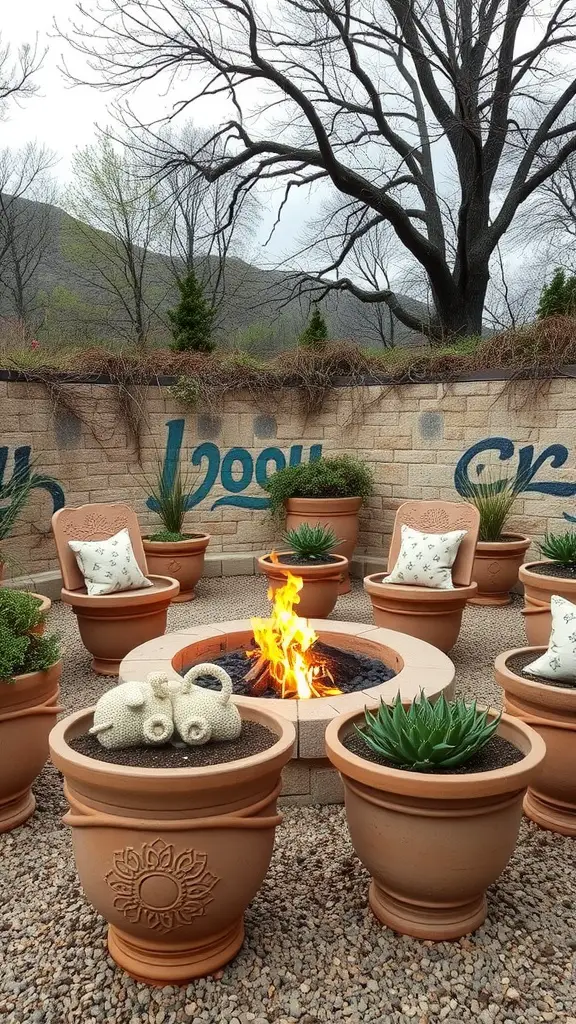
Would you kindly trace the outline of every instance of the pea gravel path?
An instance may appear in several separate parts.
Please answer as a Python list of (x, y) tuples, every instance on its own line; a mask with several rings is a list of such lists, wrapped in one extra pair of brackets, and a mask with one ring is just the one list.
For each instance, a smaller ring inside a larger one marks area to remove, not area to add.
[[(310, 1024), (314, 1022), (456, 1024), (472, 1020), (485, 1024), (519, 1024), (548, 1021), (576, 1024), (576, 843), (523, 822), (519, 846), (507, 871), (489, 893), (489, 920), (475, 935), (453, 943), (428, 943), (400, 937), (376, 923), (366, 906), (367, 875), (353, 856), (341, 807), (287, 809), (266, 883), (247, 913), (247, 942), (237, 959), (216, 978), (198, 981), (182, 989), (153, 989), (134, 982), (116, 968), (106, 953), (105, 924), (86, 903), (76, 880), (69, 833), (59, 820), (65, 808), (58, 773), (49, 765), (35, 786), (39, 809), (33, 819), (15, 832), (0, 837), (0, 1020), (5, 1024), (173, 1024), (180, 1021), (190, 1024)], [(499, 693), (491, 678), (491, 661), (497, 652), (524, 643), (519, 603), (508, 609), (469, 609), (455, 656), (460, 693), (498, 701)], [(267, 608), (264, 583), (251, 577), (203, 581), (194, 604), (176, 606), (170, 613), (170, 628), (263, 613)], [(91, 673), (71, 613), (58, 604), (51, 614), (50, 625), (63, 633), (65, 652), (63, 704), (70, 710), (91, 704), (108, 683)], [(336, 618), (371, 622), (370, 608), (358, 584), (352, 594), (340, 599)]]

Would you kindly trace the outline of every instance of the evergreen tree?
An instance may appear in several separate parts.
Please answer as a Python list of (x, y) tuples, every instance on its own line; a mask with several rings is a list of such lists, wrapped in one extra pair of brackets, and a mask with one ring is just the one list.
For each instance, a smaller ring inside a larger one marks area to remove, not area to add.
[(211, 335), (216, 310), (205, 299), (202, 288), (192, 269), (178, 284), (180, 295), (180, 302), (174, 309), (167, 312), (172, 326), (174, 340), (171, 347), (174, 351), (192, 351), (210, 353), (216, 347)]
[(325, 349), (328, 336), (328, 328), (325, 320), (317, 306), (315, 306), (309, 321), (299, 338), (299, 344), (303, 347), (319, 351)]
[(576, 275), (567, 276), (563, 269), (557, 268), (549, 284), (545, 285), (541, 293), (537, 313), (539, 319), (557, 315), (576, 315)]

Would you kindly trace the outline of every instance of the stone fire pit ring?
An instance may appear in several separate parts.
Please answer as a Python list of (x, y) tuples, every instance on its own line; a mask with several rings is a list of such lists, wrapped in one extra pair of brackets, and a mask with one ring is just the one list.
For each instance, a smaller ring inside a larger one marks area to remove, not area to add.
[[(380, 660), (398, 673), (390, 680), (375, 687), (351, 693), (307, 700), (253, 697), (234, 697), (238, 703), (264, 704), (271, 710), (293, 721), (298, 734), (294, 758), (284, 770), (282, 796), (285, 804), (337, 803), (344, 799), (339, 775), (325, 756), (324, 735), (328, 723), (340, 713), (377, 705), (381, 699), (392, 700), (399, 690), (403, 700), (412, 700), (422, 690), (432, 700), (444, 693), (448, 700), (453, 696), (455, 668), (446, 655), (430, 644), (405, 634), (368, 624), (312, 619), (310, 623), (321, 641), (332, 646)], [(181, 680), (181, 669), (194, 663), (209, 662), (227, 652), (252, 646), (253, 634), (250, 620), (234, 620), (203, 626), (189, 627), (142, 644), (124, 658), (120, 667), (119, 682), (143, 680), (149, 672), (164, 671), (170, 680)]]

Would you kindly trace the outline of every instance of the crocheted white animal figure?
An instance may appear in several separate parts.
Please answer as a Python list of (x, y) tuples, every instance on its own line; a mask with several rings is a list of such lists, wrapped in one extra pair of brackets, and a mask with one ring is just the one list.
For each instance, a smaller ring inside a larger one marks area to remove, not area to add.
[[(232, 681), (225, 669), (213, 664), (201, 664), (195, 666), (187, 672), (180, 687), (173, 695), (174, 722), (181, 737), (189, 746), (201, 745), (210, 741), (221, 741), (237, 739), (240, 734), (243, 723), (238, 709), (230, 700), (232, 692)], [(203, 675), (214, 676), (222, 685), (221, 691), (213, 691), (194, 684), (194, 680)]]
[(110, 749), (118, 749), (137, 746), (163, 744), (170, 740), (174, 732), (174, 724), (172, 704), (166, 675), (160, 673), (150, 673), (146, 682), (126, 682), (113, 687), (102, 695), (95, 706), (94, 723), (89, 732), (97, 737), (101, 745)]

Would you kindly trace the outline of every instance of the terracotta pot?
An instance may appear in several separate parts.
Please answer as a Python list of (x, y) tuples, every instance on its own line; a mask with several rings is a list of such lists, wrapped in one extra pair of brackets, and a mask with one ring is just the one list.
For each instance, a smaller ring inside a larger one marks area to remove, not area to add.
[(46, 671), (30, 673), (15, 677), (14, 683), (0, 682), (0, 832), (9, 831), (26, 821), (33, 813), (35, 808), (35, 799), (31, 791), (32, 784), (41, 771), (48, 757), (48, 736), (61, 709), (58, 705), (59, 687), (63, 664), (59, 661)]
[(243, 719), (262, 723), (277, 735), (277, 742), (267, 751), (230, 763), (186, 769), (151, 769), (120, 766), (88, 758), (69, 748), (68, 739), (86, 732), (91, 725), (93, 709), (76, 713), (59, 722), (50, 735), (52, 761), (63, 774), (70, 811), (63, 820), (72, 827), (76, 865), (87, 899), (109, 923), (108, 944), (113, 959), (133, 977), (151, 984), (182, 984), (215, 971), (231, 960), (242, 946), (244, 935), (243, 913), (260, 887), (270, 864), (276, 826), (282, 821), (276, 810), (281, 770), (291, 756), (295, 740), (295, 727), (286, 719), (237, 700)]
[(177, 581), (167, 577), (148, 575), (154, 585), (150, 588), (119, 592), (100, 596), (88, 596), (84, 590), (72, 590), (62, 589), (62, 600), (70, 605), (77, 618), (79, 631), (84, 645), (93, 656), (92, 665), (94, 671), (102, 675), (117, 676), (121, 660), (136, 647), (145, 642), (163, 635), (167, 625), (167, 609), (178, 592), (179, 586)]
[(385, 583), (388, 573), (378, 573), (364, 577), (364, 588), (371, 598), (375, 625), (380, 626), (416, 637), (429, 643), (446, 653), (450, 651), (458, 639), (464, 607), (469, 600), (476, 595), (478, 585), (474, 582), (467, 586), (456, 586), (451, 590), (443, 590), (414, 586)]
[[(358, 516), (363, 500), (357, 496), (347, 498), (291, 498), (286, 501), (286, 530), (295, 529), (305, 522), (311, 525), (319, 524), (330, 527), (342, 542), (333, 552), (344, 556), (350, 563), (358, 540), (359, 524)], [(342, 575), (339, 593), (344, 594), (351, 590), (348, 568)]]
[(536, 777), (529, 788), (524, 801), (524, 812), (534, 821), (543, 828), (576, 838), (576, 688), (549, 686), (539, 679), (529, 680), (516, 674), (507, 665), (508, 659), (517, 654), (530, 652), (536, 660), (547, 648), (535, 647), (508, 651), (498, 656), (495, 662), (495, 677), (504, 690), (506, 711), (529, 725), (539, 733), (546, 745), (546, 756)]
[(179, 581), (181, 591), (172, 599), (172, 603), (192, 601), (194, 597), (194, 589), (203, 573), (205, 553), (211, 538), (209, 534), (203, 534), (197, 537), (176, 542), (164, 542), (152, 541), (143, 536), (143, 544), (149, 573), (169, 576)]
[(518, 572), (524, 556), (530, 544), (530, 539), (522, 535), (505, 534), (500, 541), (478, 541), (476, 547), (472, 575), (478, 586), (478, 593), (469, 603), (479, 605), (508, 605), (511, 600), (510, 592), (518, 581)]
[(576, 580), (567, 579), (539, 574), (531, 571), (532, 566), (547, 564), (547, 559), (542, 561), (527, 563), (520, 567), (519, 577), (524, 586), (524, 608), (522, 612), (524, 619), (524, 624), (528, 640), (530, 646), (548, 646), (551, 632), (551, 624), (550, 601), (552, 595), (558, 595), (576, 604)]
[(329, 759), (341, 773), (344, 783), (347, 821), (354, 849), (372, 877), (369, 894), (370, 906), (378, 920), (399, 932), (422, 939), (443, 940), (457, 938), (479, 928), (487, 914), (485, 890), (500, 876), (515, 848), (522, 814), (522, 802), (526, 788), (544, 758), (545, 746), (539, 735), (517, 719), (504, 716), (497, 732), (520, 748), (526, 756), (520, 762), (501, 769), (466, 775), (434, 775), (382, 767), (349, 753), (341, 740), (363, 721), (363, 712), (353, 711), (330, 721), (326, 734), (326, 746)]
[[(48, 613), (52, 605), (51, 600), (47, 597), (30, 591), (30, 596), (35, 597), (41, 602), (39, 611), (44, 617)], [(43, 621), (33, 628), (31, 632), (37, 635), (42, 635), (45, 631), (45, 622)]]
[[(305, 618), (326, 618), (333, 610), (336, 604), (343, 573), (347, 570), (348, 560), (342, 556), (336, 556), (338, 561), (316, 565), (284, 565), (271, 562), (270, 555), (258, 558), (258, 569), (266, 574), (270, 591), (274, 592), (286, 583), (286, 570), (303, 579), (304, 584), (299, 594), (300, 601), (295, 609), (298, 615)], [(291, 552), (280, 552), (279, 555), (287, 555)]]

